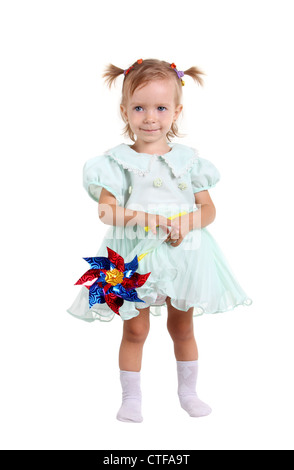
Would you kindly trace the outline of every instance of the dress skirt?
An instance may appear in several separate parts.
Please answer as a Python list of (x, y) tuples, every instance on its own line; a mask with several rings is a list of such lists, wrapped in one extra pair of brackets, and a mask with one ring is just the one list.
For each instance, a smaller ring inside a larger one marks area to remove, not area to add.
[[(137, 226), (131, 227), (110, 226), (105, 236), (96, 256), (108, 257), (107, 246), (123, 257), (125, 263), (131, 262), (135, 256), (145, 255), (139, 259), (137, 273), (142, 274), (151, 273), (145, 283), (140, 287), (136, 289), (138, 297), (145, 302), (133, 302), (125, 300), (119, 311), (122, 320), (127, 320), (137, 316), (142, 308), (150, 307), (150, 311), (155, 317), (162, 314), (161, 308), (166, 309), (166, 296), (170, 297), (172, 306), (181, 311), (187, 311), (194, 306), (193, 315), (212, 314), (228, 311), (240, 305), (247, 306), (251, 305), (252, 301), (243, 290), (216, 241), (206, 228), (196, 229), (189, 232), (179, 246), (175, 247), (165, 241), (167, 234), (162, 228), (157, 227), (157, 233), (147, 232), (143, 227)], [(109, 321), (116, 315), (106, 303), (96, 304), (89, 308), (89, 289), (83, 285), (72, 306), (66, 311), (74, 316), (89, 322), (94, 320)], [(161, 211), (161, 215), (170, 216), (168, 211)], [(90, 268), (87, 264), (85, 271)]]

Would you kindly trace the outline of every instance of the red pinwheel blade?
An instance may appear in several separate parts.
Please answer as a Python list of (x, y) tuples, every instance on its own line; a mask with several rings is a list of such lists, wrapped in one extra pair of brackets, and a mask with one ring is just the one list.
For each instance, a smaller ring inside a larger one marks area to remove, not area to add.
[(98, 269), (90, 269), (74, 284), (77, 285), (82, 285), (98, 278), (99, 278), (100, 272), (100, 270)]
[(116, 266), (119, 271), (123, 273), (125, 269), (124, 259), (117, 253), (108, 247), (107, 246), (108, 253), (108, 257), (111, 263), (112, 263)]
[(120, 315), (119, 312), (119, 308), (123, 305), (124, 301), (123, 299), (119, 297), (114, 293), (110, 293), (105, 295), (105, 299), (107, 304), (116, 314)]
[(106, 294), (109, 289), (111, 289), (112, 286), (109, 284), (107, 284), (103, 286), (104, 294)]
[(132, 289), (137, 287), (141, 287), (147, 280), (151, 272), (144, 274), (135, 273), (130, 277), (132, 278), (125, 278), (122, 283), (121, 285), (126, 289)]

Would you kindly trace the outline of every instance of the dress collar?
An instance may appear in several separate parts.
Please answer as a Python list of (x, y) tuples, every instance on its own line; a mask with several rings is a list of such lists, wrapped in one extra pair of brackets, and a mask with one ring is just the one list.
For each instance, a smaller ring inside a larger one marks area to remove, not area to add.
[(123, 168), (141, 175), (149, 173), (150, 160), (153, 155), (160, 156), (170, 168), (175, 177), (179, 177), (186, 173), (194, 164), (198, 159), (198, 154), (197, 150), (182, 144), (176, 143), (168, 143), (171, 150), (165, 154), (161, 155), (155, 154), (138, 153), (128, 145), (123, 143), (106, 151), (105, 154), (110, 156), (120, 164)]

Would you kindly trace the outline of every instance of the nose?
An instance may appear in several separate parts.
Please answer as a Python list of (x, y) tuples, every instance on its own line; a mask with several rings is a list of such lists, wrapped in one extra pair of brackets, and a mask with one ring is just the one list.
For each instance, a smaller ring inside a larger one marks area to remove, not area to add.
[(152, 110), (147, 110), (145, 115), (144, 120), (146, 123), (151, 122), (155, 122), (156, 119), (155, 118), (154, 114)]

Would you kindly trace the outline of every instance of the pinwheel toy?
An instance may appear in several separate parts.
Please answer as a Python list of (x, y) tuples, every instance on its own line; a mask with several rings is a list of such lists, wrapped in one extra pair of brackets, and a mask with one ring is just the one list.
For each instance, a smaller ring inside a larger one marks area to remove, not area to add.
[[(97, 303), (101, 304), (106, 302), (109, 307), (119, 316), (119, 309), (123, 304), (125, 300), (133, 302), (145, 302), (138, 298), (136, 288), (141, 287), (146, 281), (151, 273), (144, 274), (140, 274), (135, 271), (138, 269), (138, 259), (137, 254), (130, 263), (125, 263), (123, 257), (108, 247), (108, 257), (101, 257), (83, 258), (89, 263), (91, 267), (74, 285), (83, 285), (89, 289), (89, 309)], [(142, 259), (142, 255), (138, 258)]]

